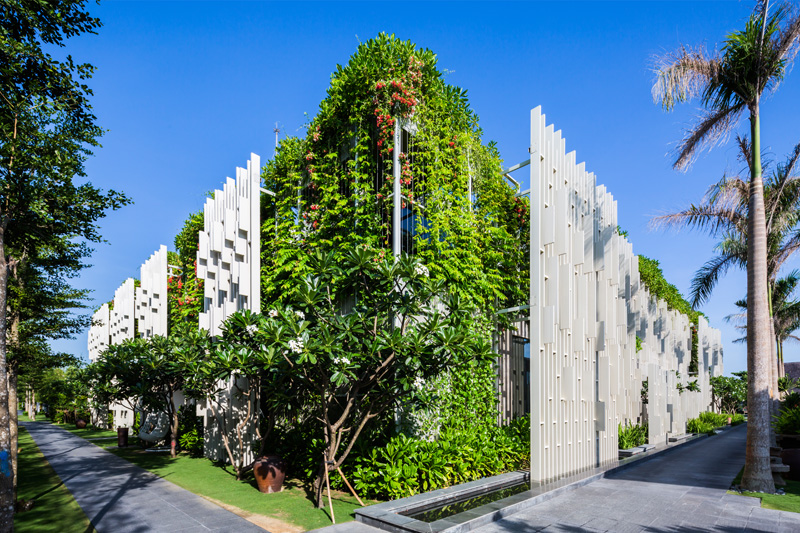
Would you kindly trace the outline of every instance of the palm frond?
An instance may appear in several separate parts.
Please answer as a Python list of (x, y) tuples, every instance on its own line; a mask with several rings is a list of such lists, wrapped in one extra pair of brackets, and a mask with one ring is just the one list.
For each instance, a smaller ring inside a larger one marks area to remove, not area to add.
[(800, 175), (794, 175), (794, 170), (800, 157), (800, 142), (788, 156), (785, 162), (778, 164), (774, 172), (769, 176), (764, 185), (765, 199), (765, 206), (767, 213), (767, 231), (772, 232), (774, 227), (782, 234), (784, 229), (794, 226), (798, 221), (798, 207), (800, 203)]
[(738, 158), (746, 164), (748, 169), (748, 174), (751, 175), (753, 174), (752, 159), (752, 150), (750, 141), (749, 137), (737, 135), (736, 137), (736, 141), (739, 148), (739, 153)]
[(649, 225), (652, 229), (673, 228), (691, 228), (709, 232), (713, 236), (723, 231), (727, 231), (741, 222), (743, 215), (735, 210), (727, 209), (720, 209), (715, 206), (705, 205), (691, 205), (686, 209), (680, 212), (661, 215), (652, 218)]
[(720, 67), (719, 59), (715, 57), (708, 57), (702, 47), (695, 50), (683, 46), (677, 53), (670, 53), (654, 58), (654, 72), (656, 77), (652, 90), (653, 102), (660, 103), (667, 110), (672, 110), (676, 103), (684, 102), (694, 98), (703, 92), (709, 80), (718, 76)]
[(736, 264), (736, 258), (728, 255), (718, 255), (707, 262), (699, 269), (692, 281), (690, 292), (690, 302), (693, 308), (696, 308), (707, 300), (718, 281), (730, 268)]
[(745, 103), (737, 102), (730, 106), (712, 110), (704, 115), (696, 126), (688, 131), (678, 146), (676, 158), (673, 167), (678, 170), (684, 171), (688, 169), (697, 153), (703, 149), (712, 147), (724, 140), (732, 128), (737, 122), (746, 107)]
[(800, 158), (800, 143), (798, 143), (787, 158), (786, 161), (778, 166), (778, 173), (790, 177), (795, 176), (795, 169)]
[(784, 5), (785, 9), (783, 27), (778, 30), (775, 41), (776, 53), (787, 62), (791, 62), (797, 54), (800, 47), (800, 10)]
[(749, 180), (744, 180), (738, 176), (731, 176), (723, 175), (722, 179), (710, 187), (703, 198), (703, 202), (709, 205), (713, 205), (720, 209), (725, 209), (743, 211), (747, 208), (749, 197)]
[(719, 254), (730, 257), (736, 265), (742, 268), (746, 268), (747, 258), (747, 236), (739, 229), (735, 232), (726, 233), (720, 242), (717, 243), (714, 248)]

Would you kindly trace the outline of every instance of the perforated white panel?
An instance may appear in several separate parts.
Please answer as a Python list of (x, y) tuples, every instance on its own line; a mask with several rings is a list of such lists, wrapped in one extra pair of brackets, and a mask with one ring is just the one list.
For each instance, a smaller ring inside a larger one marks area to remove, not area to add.
[(167, 267), (167, 248), (164, 244), (141, 266), (141, 285), (136, 290), (136, 317), (139, 321), (138, 328), (140, 336), (147, 338), (157, 335), (167, 336), (168, 326), (167, 281), (168, 272)]
[(110, 313), (110, 344), (118, 344), (125, 340), (134, 338), (135, 332), (135, 283), (133, 278), (128, 278), (123, 283), (115, 292), (113, 303), (114, 305)]
[(222, 191), (216, 189), (213, 199), (207, 199), (204, 209), (204, 229), (200, 234), (197, 258), (197, 276), (204, 281), (204, 304), (199, 319), (201, 328), (209, 330), (212, 335), (220, 335), (220, 324), (231, 314), (244, 309), (260, 312), (260, 157), (252, 153), (246, 169), (236, 168), (236, 181), (228, 177)]
[(92, 316), (92, 322), (88, 334), (88, 354), (91, 363), (97, 361), (101, 353), (108, 347), (110, 334), (109, 325), (109, 321), (110, 317), (108, 304), (104, 303)]
[[(584, 166), (576, 163), (575, 152), (566, 153), (566, 141), (537, 108), (531, 111), (531, 296), (531, 478), (536, 481), (550, 481), (615, 461), (618, 457), (617, 438), (618, 424), (649, 422), (650, 443), (665, 442), (671, 433), (684, 433), (686, 420), (709, 408), (708, 375), (721, 368), (720, 333), (704, 324), (700, 326), (701, 356), (699, 376), (687, 376), (691, 355), (691, 332), (689, 319), (651, 297), (640, 282), (637, 258), (630, 243), (617, 232), (617, 202)], [(678, 391), (678, 382), (685, 384), (697, 377), (701, 392)], [(649, 381), (648, 403), (644, 406), (641, 397), (643, 379)], [(642, 340), (642, 350), (636, 351), (636, 335)]]

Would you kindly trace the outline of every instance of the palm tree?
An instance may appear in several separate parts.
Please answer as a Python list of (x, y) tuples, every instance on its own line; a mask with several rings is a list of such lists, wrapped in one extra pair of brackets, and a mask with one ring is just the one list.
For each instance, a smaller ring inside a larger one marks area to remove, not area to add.
[(749, 417), (745, 466), (741, 487), (755, 491), (774, 492), (769, 453), (771, 400), (770, 396), (771, 350), (768, 287), (767, 282), (767, 239), (761, 164), (760, 103), (762, 93), (774, 90), (785, 75), (787, 65), (794, 57), (800, 37), (800, 16), (783, 5), (769, 14), (769, 0), (763, 0), (757, 4), (744, 29), (728, 35), (720, 52), (708, 57), (701, 49), (693, 50), (684, 47), (675, 54), (666, 56), (657, 72), (657, 78), (653, 88), (654, 99), (670, 110), (678, 103), (699, 97), (707, 112), (681, 141), (674, 167), (685, 170), (700, 149), (718, 143), (735, 126), (745, 111), (749, 112), (752, 159), (747, 220), (748, 340), (748, 407)]
[[(800, 281), (800, 270), (794, 270), (786, 276), (776, 281), (773, 286), (771, 293), (771, 305), (772, 305), (777, 357), (781, 367), (783, 363), (783, 343), (789, 339), (800, 341), (800, 337), (794, 334), (800, 327), (800, 300), (793, 297)], [(736, 324), (737, 329), (746, 330), (746, 315), (747, 303), (746, 299), (740, 299), (735, 304), (742, 312), (725, 317), (726, 321)], [(732, 341), (737, 343), (746, 342), (746, 336)]]
[[(721, 238), (716, 247), (717, 255), (704, 264), (693, 279), (690, 295), (691, 303), (695, 308), (706, 301), (719, 279), (731, 268), (747, 268), (747, 239), (749, 180), (740, 176), (725, 176), (711, 187), (700, 204), (692, 205), (680, 212), (655, 217), (650, 224), (655, 227), (689, 227), (706, 231), (712, 236)], [(800, 156), (800, 142), (783, 163), (778, 165), (764, 180), (764, 197), (766, 217), (768, 283), (774, 302), (776, 278), (785, 261), (800, 248), (800, 174), (796, 173)], [(737, 137), (741, 160), (749, 164), (752, 160), (750, 144), (746, 138)], [(774, 381), (784, 374), (779, 363), (781, 349), (776, 341), (775, 363), (778, 367)]]

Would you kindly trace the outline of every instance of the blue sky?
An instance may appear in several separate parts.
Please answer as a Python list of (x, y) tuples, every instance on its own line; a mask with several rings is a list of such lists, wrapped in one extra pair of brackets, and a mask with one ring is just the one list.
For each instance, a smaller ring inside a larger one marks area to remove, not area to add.
[[(106, 2), (89, 8), (104, 24), (97, 35), (71, 39), (63, 52), (95, 65), (93, 106), (100, 125), (108, 130), (94, 156), (87, 163), (89, 181), (102, 188), (124, 190), (136, 203), (110, 215), (100, 223), (107, 244), (100, 244), (77, 284), (93, 290), (96, 305), (112, 298), (114, 289), (127, 277), (138, 277), (139, 267), (162, 243), (169, 246), (188, 215), (200, 209), (206, 193), (218, 187), (255, 151), (265, 160), (273, 153), (276, 121), (284, 135), (302, 135), (306, 121), (315, 115), (337, 64), (347, 62), (359, 43), (385, 31), (435, 51), (449, 83), (468, 89), (471, 105), (480, 117), (485, 140), (495, 140), (508, 166), (527, 159), (529, 110), (541, 104), (548, 121), (563, 131), (567, 144), (618, 200), (619, 220), (634, 245), (634, 251), (659, 260), (668, 279), (687, 294), (694, 271), (712, 256), (714, 241), (698, 233), (650, 231), (650, 217), (700, 200), (710, 183), (742, 169), (732, 141), (703, 154), (687, 174), (672, 171), (670, 153), (699, 110), (693, 103), (668, 114), (651, 101), (653, 57), (686, 44), (716, 48), (727, 33), (743, 27), (753, 5), (751, 1), (681, 2), (514, 2), (508, 3), (318, 2)], [(762, 143), (774, 159), (781, 160), (800, 139), (800, 73), (790, 72), (783, 86), (762, 104)], [(745, 296), (745, 274), (729, 273), (702, 309), (724, 336), (726, 373), (746, 369), (745, 347), (730, 342), (740, 335), (722, 319), (734, 311), (733, 301)], [(55, 342), (53, 347), (87, 358), (86, 333), (73, 340)], [(786, 344), (786, 361), (800, 360), (800, 345)]]

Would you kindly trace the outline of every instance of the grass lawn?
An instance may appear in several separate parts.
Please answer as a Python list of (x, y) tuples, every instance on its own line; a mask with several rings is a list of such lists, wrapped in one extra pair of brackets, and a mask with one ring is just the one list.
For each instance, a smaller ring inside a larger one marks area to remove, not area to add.
[[(743, 491), (740, 495), (761, 498), (761, 507), (764, 508), (791, 512), (800, 513), (800, 481), (786, 480), (786, 486), (782, 487), (785, 491), (785, 495), (778, 495), (758, 493)], [(743, 467), (732, 483), (736, 485), (740, 483), (743, 472)], [(736, 491), (730, 493), (739, 494)]]
[(43, 456), (30, 435), (25, 428), (20, 427), (19, 431), (18, 484), (18, 498), (28, 500), (32, 499), (36, 502), (31, 510), (15, 515), (14, 521), (15, 529), (18, 533), (33, 532), (90, 533), (95, 531), (85, 514)]
[[(110, 450), (111, 452), (176, 484), (196, 494), (233, 506), (250, 513), (267, 516), (295, 526), (300, 530), (308, 530), (332, 525), (328, 509), (323, 510), (314, 508), (309, 489), (296, 480), (286, 480), (283, 492), (271, 494), (259, 493), (251, 473), (244, 481), (236, 481), (232, 470), (202, 458), (193, 458), (183, 454), (174, 459), (163, 453), (148, 453), (136, 448)], [(352, 495), (333, 490), (332, 496), (336, 524), (353, 520), (358, 503)], [(378, 502), (364, 500), (366, 505)]]

